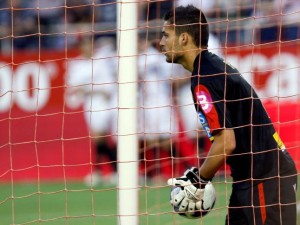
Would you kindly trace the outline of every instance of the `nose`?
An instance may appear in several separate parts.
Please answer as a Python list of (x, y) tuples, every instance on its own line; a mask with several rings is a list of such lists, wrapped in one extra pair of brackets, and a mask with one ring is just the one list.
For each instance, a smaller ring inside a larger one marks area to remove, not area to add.
[(165, 44), (164, 37), (162, 37), (159, 44), (160, 46), (161, 51), (163, 51), (163, 48)]

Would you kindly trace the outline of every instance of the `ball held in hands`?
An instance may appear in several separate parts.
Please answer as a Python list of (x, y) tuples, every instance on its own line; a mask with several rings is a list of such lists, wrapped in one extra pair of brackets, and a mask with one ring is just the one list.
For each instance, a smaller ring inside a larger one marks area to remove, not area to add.
[(187, 171), (186, 171), (184, 176), (177, 178), (172, 178), (168, 180), (168, 184), (172, 186), (170, 198), (170, 202), (173, 207), (175, 212), (178, 212), (179, 215), (191, 219), (202, 217), (208, 214), (214, 206), (216, 199), (216, 195), (215, 190), (213, 184), (209, 181), (203, 182), (199, 185), (201, 181), (199, 177), (196, 186), (195, 183), (195, 177), (193, 177), (193, 183), (186, 177)]

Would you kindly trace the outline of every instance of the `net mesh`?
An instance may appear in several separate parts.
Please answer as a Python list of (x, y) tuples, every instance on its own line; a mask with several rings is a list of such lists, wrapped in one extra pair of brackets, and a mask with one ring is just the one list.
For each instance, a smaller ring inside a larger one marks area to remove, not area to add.
[[(118, 173), (117, 169), (118, 107), (118, 56), (116, 44), (117, 22), (117, 1), (103, 0), (37, 0), (29, 1), (12, 0), (0, 2), (0, 125), (1, 129), (0, 138), (0, 210), (1, 224), (118, 224)], [(161, 1), (133, 1), (138, 7), (138, 31), (139, 35), (138, 52), (135, 56), (138, 60), (138, 129), (136, 134), (139, 141), (139, 185), (135, 188), (139, 194), (139, 212), (137, 216), (141, 224), (191, 224), (196, 222), (177, 216), (169, 204), (170, 190), (166, 183), (167, 179), (174, 176), (181, 176), (186, 168), (201, 165), (211, 145), (199, 123), (190, 91), (190, 74), (178, 65), (165, 63), (165, 57), (158, 51), (164, 13), (175, 6), (191, 4), (201, 8), (207, 16), (210, 29), (209, 49), (223, 57), (225, 61), (234, 65), (257, 91), (278, 133), (295, 161), (298, 171), (300, 167), (300, 80), (299, 73), (300, 39), (300, 5), (298, 1), (288, 0), (254, 1), (250, 0), (214, 1)], [(228, 168), (224, 166), (217, 174), (214, 180), (218, 200), (212, 212), (196, 223), (211, 224), (224, 223), (232, 182)], [(298, 192), (296, 204), (300, 205)]]

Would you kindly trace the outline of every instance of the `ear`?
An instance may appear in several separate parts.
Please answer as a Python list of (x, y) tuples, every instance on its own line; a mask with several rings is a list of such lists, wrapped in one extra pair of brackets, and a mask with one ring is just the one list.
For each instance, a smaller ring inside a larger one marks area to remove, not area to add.
[(179, 37), (179, 43), (183, 46), (187, 45), (189, 41), (189, 37), (190, 38), (188, 34), (184, 32), (185, 33), (181, 33)]

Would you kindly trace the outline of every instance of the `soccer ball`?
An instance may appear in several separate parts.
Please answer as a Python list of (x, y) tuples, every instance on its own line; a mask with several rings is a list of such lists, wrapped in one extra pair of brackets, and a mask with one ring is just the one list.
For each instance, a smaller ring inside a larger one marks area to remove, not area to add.
[(181, 212), (179, 211), (179, 207), (172, 204), (173, 200), (174, 195), (175, 196), (182, 190), (181, 187), (175, 187), (171, 188), (170, 198), (171, 204), (175, 212), (179, 213), (177, 214), (188, 219), (195, 219), (200, 218), (208, 214), (213, 208), (215, 204), (216, 199), (215, 190), (212, 184), (207, 184), (205, 188), (209, 196), (204, 196), (202, 200), (201, 201), (201, 210), (189, 211)]

